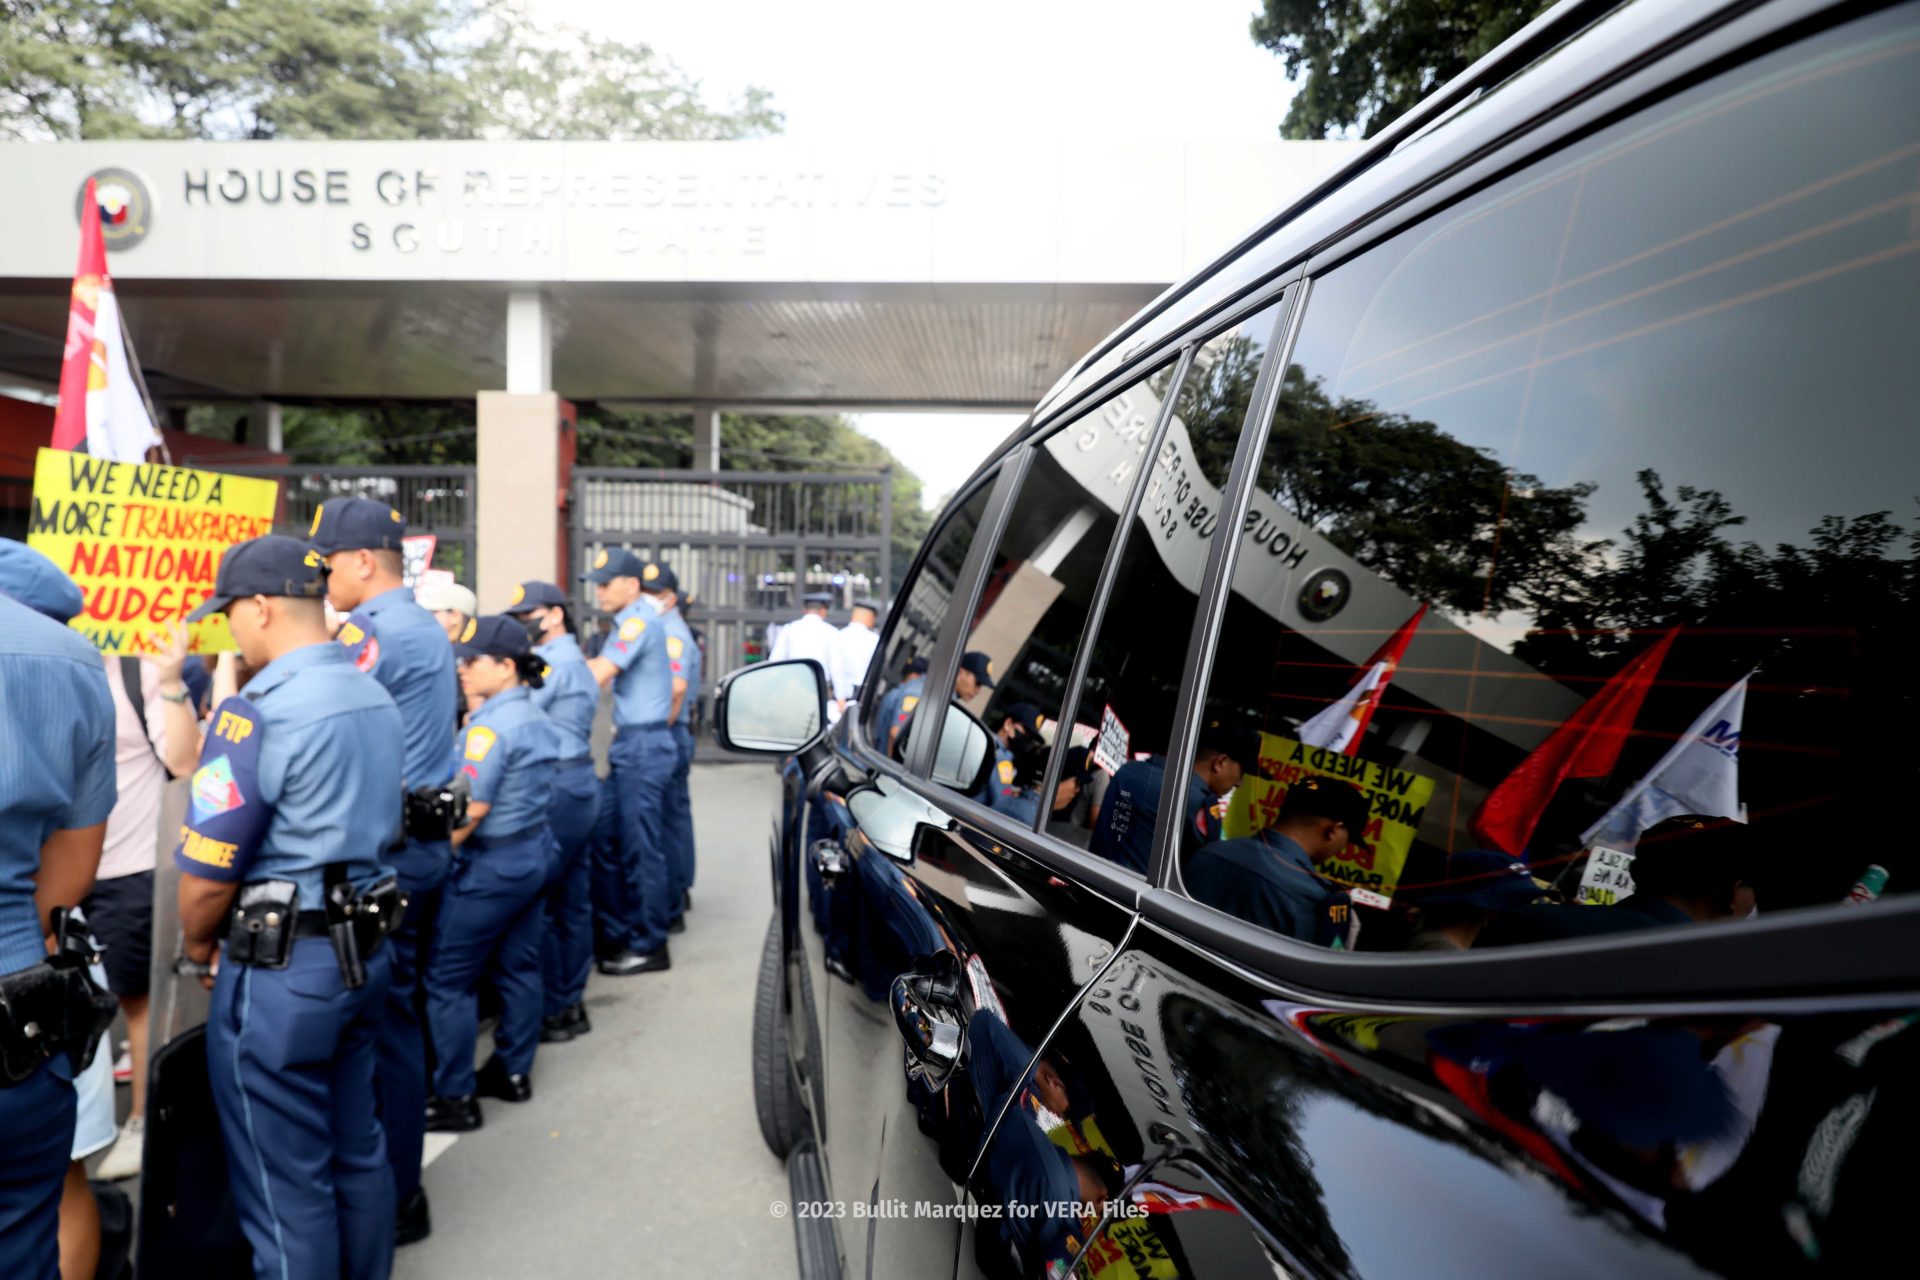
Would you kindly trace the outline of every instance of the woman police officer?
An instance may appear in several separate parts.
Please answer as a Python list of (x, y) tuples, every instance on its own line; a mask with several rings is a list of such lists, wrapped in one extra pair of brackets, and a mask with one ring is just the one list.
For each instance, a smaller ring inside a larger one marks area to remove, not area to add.
[[(456, 768), (472, 787), (466, 824), (454, 833), (455, 863), (439, 916), (426, 978), (428, 1024), (436, 1061), (426, 1120), (430, 1131), (468, 1131), (483, 1124), (475, 1092), (515, 1103), (532, 1098), (530, 1070), (540, 1037), (543, 996), (541, 944), (543, 894), (557, 855), (549, 819), (554, 769), (564, 751), (560, 732), (534, 703), (530, 692), (542, 684), (543, 659), (532, 653), (526, 631), (518, 619), (496, 614), (471, 620), (455, 645), (463, 694), (479, 702), (456, 745)], [(478, 1021), (477, 984), (489, 974), (503, 1002), (494, 1055), (476, 1075), (471, 1062)]]

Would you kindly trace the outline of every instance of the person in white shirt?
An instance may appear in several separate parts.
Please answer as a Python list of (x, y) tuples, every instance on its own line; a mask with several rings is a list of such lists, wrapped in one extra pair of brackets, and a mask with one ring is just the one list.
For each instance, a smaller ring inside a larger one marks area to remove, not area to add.
[(836, 633), (831, 651), (828, 673), (838, 714), (844, 714), (858, 687), (864, 679), (878, 641), (877, 628), (879, 604), (871, 598), (863, 597), (854, 603), (851, 621)]
[[(775, 662), (800, 659), (810, 659), (818, 663), (831, 681), (833, 648), (838, 632), (825, 618), (833, 599), (831, 593), (819, 592), (803, 596), (804, 613), (795, 621), (781, 628), (774, 642), (770, 660)], [(829, 702), (830, 720), (838, 720), (839, 711), (831, 696)]]

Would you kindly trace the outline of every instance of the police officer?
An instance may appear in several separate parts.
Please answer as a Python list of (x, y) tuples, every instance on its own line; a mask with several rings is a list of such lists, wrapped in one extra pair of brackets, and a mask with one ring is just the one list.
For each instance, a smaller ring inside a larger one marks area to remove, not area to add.
[(1022, 701), (1007, 704), (994, 744), (995, 763), (980, 799), (1016, 822), (1031, 823), (1039, 810), (1038, 785), (1045, 766), (1044, 716), (1035, 704)]
[[(13, 1004), (16, 984), (35, 983), (49, 963), (45, 939), (52, 929), (51, 908), (78, 904), (91, 889), (116, 791), (114, 710), (98, 652), (63, 622), (81, 611), (81, 591), (48, 558), (18, 542), (0, 541), (0, 706), (6, 710), (5, 747), (0, 750), (0, 989)], [(0, 1017), (0, 1171), (0, 1277), (53, 1280), (60, 1275), (57, 1235), (61, 1189), (75, 1132), (74, 1046), (24, 1043), (20, 1024)]]
[[(469, 1131), (483, 1124), (476, 1093), (515, 1103), (532, 1099), (531, 1068), (539, 1041), (544, 996), (541, 948), (544, 892), (556, 857), (550, 819), (553, 773), (564, 752), (561, 731), (536, 707), (531, 694), (542, 686), (545, 661), (533, 653), (523, 624), (502, 614), (476, 618), (468, 638), (456, 646), (463, 693), (480, 703), (459, 740), (460, 773), (471, 785), (466, 823), (453, 834), (461, 855), (448, 882), (425, 979), (429, 1024), (435, 1056), (433, 1095), (427, 1103), (427, 1128), (434, 1131)], [(478, 1018), (478, 982), (491, 975), (503, 1008), (495, 1033), (496, 1052), (476, 1075), (472, 1061)]]
[[(664, 821), (667, 793), (680, 753), (672, 732), (673, 680), (665, 630), (655, 606), (641, 595), (645, 565), (630, 550), (602, 549), (585, 578), (595, 586), (599, 609), (613, 614), (613, 628), (601, 653), (587, 664), (601, 687), (612, 686), (616, 735), (610, 751), (611, 783), (618, 807), (618, 863), (625, 890), (620, 901), (605, 903), (615, 943), (623, 948), (599, 960), (600, 972), (619, 977), (669, 969), (667, 931), (672, 913), (672, 876)], [(622, 885), (609, 886), (616, 895)]]
[(385, 855), (411, 902), (402, 927), (390, 940), (392, 979), (380, 1041), (379, 1094), (399, 1208), (396, 1230), (401, 1245), (424, 1238), (431, 1230), (429, 1207), (420, 1181), (427, 1076), (425, 1031), (416, 1007), (423, 940), (432, 937), (433, 919), (451, 855), (445, 816), (436, 818), (429, 797), (441, 791), (453, 778), (447, 743), (460, 699), (451, 648), (441, 624), (414, 600), (403, 581), (402, 541), (407, 529), (400, 512), (367, 498), (329, 500), (314, 513), (309, 542), (328, 566), (328, 599), (334, 608), (349, 615), (337, 634), (356, 667), (380, 682), (398, 706), (404, 728), (404, 785), (423, 802), (409, 805), (404, 843)]
[(902, 680), (883, 695), (871, 723), (875, 748), (891, 756), (896, 755), (899, 737), (910, 718), (922, 695), (925, 675), (929, 665), (926, 656), (915, 656), (905, 664)]
[(803, 595), (803, 612), (799, 618), (781, 628), (774, 640), (770, 661), (810, 659), (818, 663), (829, 682), (828, 708), (830, 721), (837, 720), (841, 712), (841, 706), (831, 693), (833, 650), (838, 632), (826, 619), (834, 598), (829, 592), (814, 592)]
[(671, 725), (678, 754), (667, 792), (662, 832), (669, 848), (671, 877), (669, 933), (684, 931), (684, 912), (689, 905), (696, 860), (689, 784), (694, 745), (691, 723), (701, 681), (702, 653), (680, 609), (677, 577), (666, 563), (650, 562), (642, 566), (642, 595), (658, 612), (666, 634), (666, 648), (672, 679)]
[(555, 584), (536, 580), (515, 586), (506, 613), (524, 624), (536, 655), (546, 663), (542, 686), (532, 692), (533, 702), (552, 722), (561, 742), (560, 758), (552, 774), (552, 801), (549, 816), (559, 862), (547, 890), (542, 948), (544, 998), (541, 1042), (566, 1042), (592, 1029), (582, 1001), (593, 958), (589, 847), (602, 800), (589, 745), (600, 691), (574, 637), (567, 596)]
[(207, 1027), (207, 1058), (240, 1224), (253, 1249), (256, 1276), (284, 1278), (387, 1277), (394, 1248), (394, 1183), (375, 1100), (376, 1044), (390, 981), (390, 949), (359, 926), (391, 918), (400, 901), (380, 858), (398, 833), (404, 727), (393, 698), (329, 638), (323, 603), (327, 575), (320, 556), (295, 538), (268, 535), (232, 547), (221, 559), (214, 592), (188, 619), (223, 612), (253, 676), (242, 692), (216, 707), (193, 781), (189, 819), (173, 857), (182, 872), (178, 904), (187, 957), (204, 965), (221, 947)]
[(878, 642), (877, 625), (880, 607), (878, 601), (870, 597), (862, 597), (855, 601), (849, 623), (837, 631), (831, 651), (828, 672), (833, 697), (843, 715), (865, 677)]
[[(982, 690), (995, 688), (993, 665), (987, 654), (981, 651), (965, 651), (955, 675), (953, 699), (964, 703), (978, 694)], [(904, 758), (918, 704), (917, 699), (914, 706), (904, 708), (904, 717), (894, 735), (892, 754), (897, 758)]]
[(1321, 776), (1308, 776), (1289, 786), (1274, 824), (1249, 837), (1203, 843), (1192, 851), (1183, 867), (1183, 880), (1191, 897), (1280, 935), (1323, 946), (1344, 948), (1350, 928), (1351, 903), (1346, 892), (1321, 877), (1318, 867), (1328, 859), (1339, 856), (1364, 830), (1369, 805), (1364, 795), (1347, 782)]

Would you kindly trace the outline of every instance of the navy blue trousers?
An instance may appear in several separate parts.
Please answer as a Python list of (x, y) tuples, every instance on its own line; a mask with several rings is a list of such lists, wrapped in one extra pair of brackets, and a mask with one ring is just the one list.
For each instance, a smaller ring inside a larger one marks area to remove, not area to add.
[(385, 945), (366, 962), (367, 984), (351, 992), (344, 987), (330, 940), (298, 939), (286, 970), (222, 963), (213, 992), (207, 1031), (208, 1069), (229, 1163), (229, 1184), (259, 1280), (385, 1280), (392, 1268), (396, 1195), (374, 1089), (378, 1037), (390, 983), (391, 958)]
[(594, 828), (589, 844), (593, 950), (597, 957), (604, 958), (624, 952), (629, 934), (628, 879), (622, 861), (619, 809), (614, 780), (611, 775), (600, 782), (600, 796)]
[(691, 731), (684, 725), (676, 724), (672, 730), (678, 752), (678, 761), (669, 783), (665, 816), (667, 841), (671, 851), (673, 880), (670, 892), (670, 918), (677, 920), (683, 913), (683, 904), (694, 878), (696, 860), (693, 821), (690, 798), (690, 769), (694, 752), (694, 741)]
[(673, 915), (671, 857), (664, 820), (672, 777), (680, 753), (670, 728), (653, 729), (620, 728), (611, 748), (612, 779), (618, 808), (621, 869), (627, 880), (627, 948), (642, 955), (657, 951), (666, 944), (666, 930)]
[(591, 846), (601, 801), (600, 788), (590, 758), (559, 765), (554, 777), (550, 821), (558, 851), (557, 866), (547, 890), (542, 955), (544, 979), (544, 1012), (555, 1016), (581, 1000), (591, 969), (594, 954), (593, 910), (590, 898)]
[(502, 1011), (495, 1033), (497, 1055), (510, 1073), (529, 1073), (538, 1045), (543, 996), (540, 945), (543, 900), (552, 854), (550, 828), (543, 826), (498, 844), (474, 836), (463, 851), (443, 894), (431, 955), (426, 970), (427, 1020), (435, 1056), (433, 1091), (444, 1098), (472, 1095), (476, 1088), (473, 1058), (478, 1026), (478, 985), (483, 977), (490, 978), (501, 999)]
[(0, 1275), (11, 1280), (59, 1280), (58, 1214), (63, 1182), (75, 1133), (77, 1097), (62, 1060), (58, 1067), (45, 1062), (24, 1082), (0, 1091)]
[(378, 1098), (398, 1204), (405, 1204), (420, 1186), (428, 1076), (427, 1043), (420, 978), (434, 931), (434, 919), (451, 858), (450, 845), (445, 841), (425, 843), (410, 840), (386, 859), (410, 900), (402, 927), (389, 936), (383, 949), (389, 953), (392, 976), (379, 1031), (377, 1076)]

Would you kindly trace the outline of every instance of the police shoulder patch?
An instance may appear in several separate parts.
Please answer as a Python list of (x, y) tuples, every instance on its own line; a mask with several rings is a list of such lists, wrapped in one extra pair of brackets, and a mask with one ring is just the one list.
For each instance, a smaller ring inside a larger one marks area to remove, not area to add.
[(919, 702), (919, 697), (910, 695), (903, 698), (902, 703), (902, 715), (913, 711)]
[(374, 632), (371, 616), (361, 612), (355, 612), (343, 623), (336, 636), (339, 642), (345, 647), (357, 670), (369, 674), (378, 664), (380, 656), (380, 644)]
[(682, 656), (684, 648), (683, 640), (676, 636), (669, 636), (666, 641), (667, 651), (670, 657), (677, 659)]
[(622, 623), (618, 634), (622, 640), (631, 641), (642, 635), (646, 629), (646, 624), (644, 620), (634, 616)]
[(484, 725), (476, 725), (469, 728), (465, 741), (464, 756), (466, 760), (477, 762), (483, 761), (494, 746), (497, 737), (494, 731)]
[(1014, 782), (1015, 770), (1013, 761), (1003, 760), (998, 763), (998, 775), (1002, 784), (1010, 785)]

